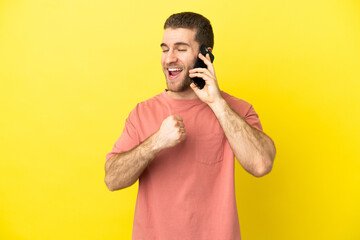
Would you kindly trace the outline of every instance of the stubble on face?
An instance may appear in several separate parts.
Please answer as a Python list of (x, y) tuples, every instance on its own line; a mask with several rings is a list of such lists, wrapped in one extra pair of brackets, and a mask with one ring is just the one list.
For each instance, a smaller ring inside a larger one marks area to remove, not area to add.
[[(176, 28), (169, 28), (165, 30), (163, 38), (163, 42), (161, 45), (164, 51), (169, 51), (170, 46), (172, 48), (171, 53), (172, 55), (167, 55), (163, 53), (162, 60), (163, 70), (165, 77), (168, 90), (175, 93), (187, 92), (191, 90), (190, 84), (193, 82), (189, 76), (189, 70), (193, 68), (197, 56), (195, 52), (198, 44), (195, 40), (195, 35), (196, 31), (192, 29)], [(175, 77), (169, 77), (170, 74), (168, 70), (170, 68), (176, 68), (183, 69), (179, 76)], [(182, 49), (179, 52), (178, 49)]]
[(185, 78), (180, 82), (178, 86), (173, 86), (174, 84), (170, 82), (167, 78), (166, 73), (165, 76), (168, 90), (172, 91), (173, 92), (183, 92), (191, 87), (190, 86), (190, 85), (192, 81), (189, 76), (190, 75), (186, 74)]

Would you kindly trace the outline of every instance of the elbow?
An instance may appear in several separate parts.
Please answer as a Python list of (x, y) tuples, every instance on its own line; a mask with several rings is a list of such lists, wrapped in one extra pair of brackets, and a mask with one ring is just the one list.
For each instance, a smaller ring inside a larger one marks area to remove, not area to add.
[(116, 185), (113, 179), (110, 179), (112, 178), (108, 175), (106, 175), (104, 180), (107, 187), (110, 191), (114, 191), (119, 190), (123, 188), (125, 188), (118, 184)]
[(111, 178), (107, 176), (106, 175), (104, 180), (107, 187), (110, 191), (114, 191), (123, 189), (129, 187), (135, 183), (137, 181), (133, 182), (120, 182), (116, 183), (113, 179), (109, 179)]
[(105, 176), (104, 181), (107, 187), (110, 191), (115, 191), (121, 189), (121, 186), (118, 184), (116, 184), (116, 180), (110, 170), (109, 171), (108, 160), (105, 165)]
[(107, 190), (114, 191), (118, 190), (118, 189), (114, 187), (114, 186), (107, 176), (106, 176), (104, 180), (107, 187), (109, 189)]
[(266, 159), (260, 162), (262, 163), (258, 165), (253, 174), (254, 176), (259, 178), (264, 176), (270, 173), (272, 169), (273, 165), (273, 161), (269, 159)]
[(264, 176), (268, 174), (272, 171), (274, 159), (275, 159), (276, 151), (275, 146), (276, 145), (272, 144), (271, 152), (270, 150), (267, 155), (260, 157), (260, 159), (258, 162), (260, 163), (257, 167), (254, 174), (252, 174), (256, 177), (260, 177)]

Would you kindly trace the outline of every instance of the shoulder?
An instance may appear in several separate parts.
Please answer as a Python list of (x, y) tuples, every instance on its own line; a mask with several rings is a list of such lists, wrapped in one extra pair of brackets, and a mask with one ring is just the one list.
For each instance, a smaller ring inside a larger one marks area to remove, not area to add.
[(148, 99), (142, 101), (136, 104), (136, 105), (132, 110), (130, 113), (130, 117), (133, 118), (138, 118), (150, 112), (155, 112), (161, 108), (163, 108), (165, 104), (165, 101), (162, 93), (160, 93)]
[(241, 104), (245, 106), (251, 105), (251, 104), (244, 100), (231, 95), (223, 91), (221, 91), (221, 94), (222, 96), (225, 100), (230, 102), (233, 103)]
[(244, 100), (231, 95), (223, 91), (221, 91), (221, 94), (222, 96), (231, 107), (241, 115), (244, 116), (247, 114), (252, 107), (252, 105), (248, 102)]
[(160, 105), (164, 104), (164, 98), (162, 93), (160, 93), (150, 98), (140, 102), (137, 104), (134, 110), (141, 111), (139, 112), (146, 110), (154, 110), (155, 107), (156, 109)]
[(246, 101), (235, 97), (228, 94), (224, 92), (221, 92), (223, 97), (227, 102), (233, 110), (234, 110), (241, 116), (253, 127), (254, 127), (260, 131), (263, 131), (258, 114), (255, 111), (252, 105)]

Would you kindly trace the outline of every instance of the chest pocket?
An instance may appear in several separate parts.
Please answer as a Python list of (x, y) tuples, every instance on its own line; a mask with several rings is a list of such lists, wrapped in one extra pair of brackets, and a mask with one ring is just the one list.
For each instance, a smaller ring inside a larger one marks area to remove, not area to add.
[(226, 138), (224, 133), (223, 132), (221, 133), (214, 133), (202, 134), (196, 135), (195, 139), (196, 155), (196, 161), (206, 164), (210, 164), (209, 165), (218, 163), (222, 161), (223, 161), (224, 149), (225, 142)]

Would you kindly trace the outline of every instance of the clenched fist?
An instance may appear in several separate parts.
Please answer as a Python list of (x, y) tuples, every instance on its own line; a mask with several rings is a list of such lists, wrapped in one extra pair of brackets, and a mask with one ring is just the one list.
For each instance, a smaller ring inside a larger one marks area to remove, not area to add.
[(162, 124), (160, 128), (156, 133), (156, 137), (157, 145), (162, 149), (172, 147), (184, 140), (186, 138), (186, 134), (183, 121), (181, 117), (176, 115), (174, 115), (167, 117), (162, 123)]

